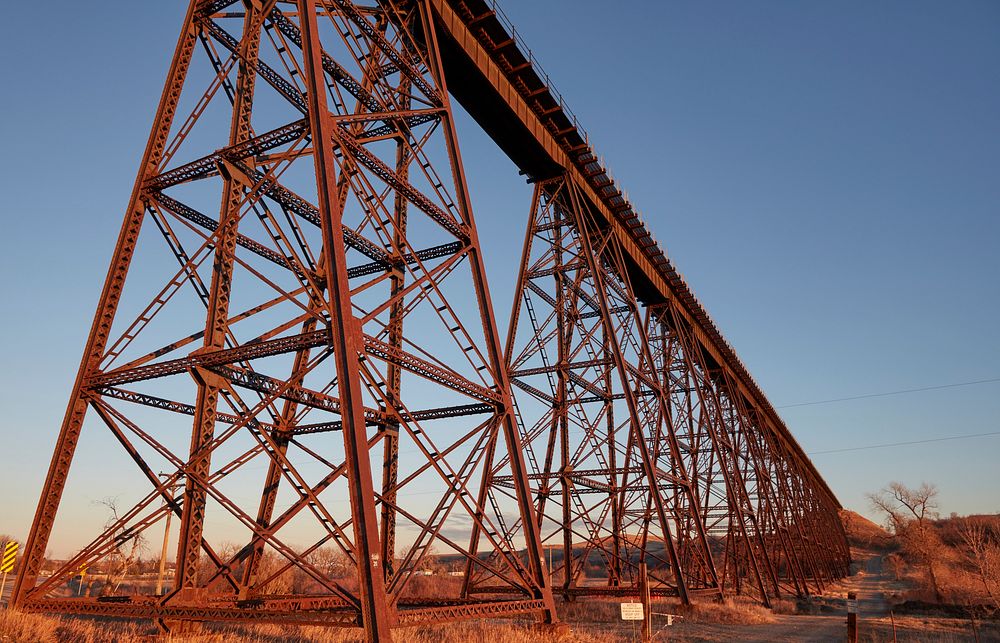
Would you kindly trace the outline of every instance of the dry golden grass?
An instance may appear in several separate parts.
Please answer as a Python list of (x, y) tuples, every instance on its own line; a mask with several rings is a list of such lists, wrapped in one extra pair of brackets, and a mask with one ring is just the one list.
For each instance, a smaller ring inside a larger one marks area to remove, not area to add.
[(778, 615), (794, 615), (802, 613), (798, 600), (787, 598), (780, 598), (778, 599), (772, 599), (771, 608), (772, 613)]
[[(52, 616), (0, 610), (0, 640), (4, 643), (133, 643), (159, 641), (183, 641), (187, 643), (352, 643), (365, 641), (362, 632), (357, 629), (329, 628), (314, 626), (285, 626), (269, 624), (243, 625), (208, 624), (200, 634), (180, 637), (169, 637), (157, 634), (154, 627), (146, 623)], [(557, 634), (540, 630), (529, 624), (509, 622), (458, 622), (403, 630), (396, 636), (407, 643), (526, 643), (554, 641), (585, 643), (616, 641), (616, 637), (594, 636), (584, 633), (559, 638)]]
[(721, 602), (712, 602), (708, 601), (695, 603), (689, 608), (681, 612), (690, 623), (715, 623), (741, 625), (756, 625), (772, 623), (776, 620), (772, 611), (758, 604), (736, 597), (738, 598), (728, 598)]
[[(558, 640), (528, 625), (513, 623), (468, 622), (456, 622), (442, 625), (401, 630), (397, 632), (397, 639), (410, 643), (497, 643), (501, 642), (522, 643), (552, 641)], [(245, 643), (359, 643), (365, 641), (362, 632), (356, 629), (327, 628), (315, 626), (304, 626), (254, 625), (250, 626), (229, 626), (214, 628), (213, 636), (223, 635), (217, 639), (207, 637), (194, 639), (199, 643), (211, 641), (239, 641)], [(588, 639), (568, 639), (582, 641)]]
[[(650, 610), (656, 615), (669, 614), (681, 616), (685, 621), (693, 623), (714, 623), (752, 625), (771, 623), (775, 620), (772, 611), (747, 599), (729, 598), (721, 603), (709, 600), (698, 601), (689, 607), (681, 606), (677, 600), (653, 600)], [(582, 599), (568, 603), (557, 603), (557, 608), (560, 618), (571, 625), (591, 623), (621, 623), (619, 601)], [(788, 600), (790, 611), (781, 613), (796, 614), (794, 603)]]
[[(1000, 641), (1000, 624), (994, 621), (977, 621), (974, 629), (971, 620), (948, 618), (929, 618), (925, 616), (905, 616), (895, 615), (896, 639), (902, 641), (925, 643), (972, 643), (976, 641)], [(865, 643), (880, 643), (893, 640), (893, 625), (888, 616), (879, 618), (863, 619), (860, 623), (859, 640)]]
[[(207, 624), (199, 635), (171, 638), (157, 634), (152, 624), (81, 617), (63, 617), (0, 611), (0, 643), (125, 643), (181, 641), (188, 643), (352, 643), (364, 640), (359, 630), (305, 626), (285, 626), (269, 624)], [(619, 601), (614, 600), (581, 599), (570, 603), (557, 602), (560, 617), (573, 629), (562, 638), (539, 630), (525, 621), (500, 620), (450, 623), (395, 631), (396, 640), (405, 643), (622, 643), (635, 640), (635, 624), (620, 621)], [(755, 640), (794, 639), (801, 633), (802, 606), (792, 599), (777, 600), (773, 612), (746, 599), (730, 599), (720, 603), (708, 600), (699, 601), (689, 607), (683, 607), (675, 600), (655, 600), (652, 606), (653, 614), (674, 614), (684, 617), (672, 628), (666, 629), (665, 617), (654, 617), (654, 631), (659, 632), (657, 640), (698, 641), (729, 641), (749, 637)], [(902, 639), (921, 641), (972, 641), (971, 623), (966, 620), (897, 615), (896, 624)], [(861, 641), (883, 641), (891, 639), (891, 625), (887, 617), (863, 619)], [(843, 616), (819, 616), (809, 630), (832, 639), (842, 636)], [(999, 640), (998, 623), (978, 623), (981, 640)], [(792, 618), (783, 614), (800, 614)]]
[(19, 643), (103, 643), (110, 641), (130, 642), (144, 640), (145, 628), (133, 622), (100, 620), (22, 613), (5, 609), (0, 611), (0, 641)]
[(619, 602), (610, 600), (590, 599), (584, 599), (568, 602), (564, 602), (557, 600), (556, 605), (559, 618), (568, 623), (612, 623), (620, 621), (620, 611)]
[(55, 641), (57, 636), (58, 624), (57, 620), (37, 615), (18, 613), (3, 609), (0, 613), (0, 636), (15, 641)]

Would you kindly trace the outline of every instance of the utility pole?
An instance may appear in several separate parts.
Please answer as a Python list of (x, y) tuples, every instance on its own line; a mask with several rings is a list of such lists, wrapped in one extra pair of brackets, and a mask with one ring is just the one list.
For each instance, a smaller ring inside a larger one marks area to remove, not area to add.
[[(171, 521), (173, 514), (172, 508), (167, 514), (159, 564), (158, 577), (155, 594), (159, 596), (163, 594), (163, 579), (164, 579)], [(178, 487), (175, 485), (170, 487), (171, 502), (174, 497), (173, 491)], [(158, 474), (161, 478), (165, 478), (169, 475), (162, 472)]]
[(551, 587), (552, 580), (552, 556), (551, 545), (548, 549), (548, 569), (549, 583)]

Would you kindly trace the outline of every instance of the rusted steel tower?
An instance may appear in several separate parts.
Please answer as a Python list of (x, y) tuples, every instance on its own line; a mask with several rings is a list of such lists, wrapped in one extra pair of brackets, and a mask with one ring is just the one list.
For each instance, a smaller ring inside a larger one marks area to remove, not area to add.
[[(720, 596), (727, 592), (751, 594), (767, 605), (773, 596), (821, 591), (825, 583), (844, 574), (845, 552), (834, 513), (817, 496), (801, 455), (782, 443), (782, 433), (766, 423), (740, 390), (734, 374), (708, 357), (673, 299), (640, 305), (624, 242), (600, 218), (577, 184), (563, 176), (536, 183), (506, 350), (525, 451), (545, 546), (560, 548), (552, 568), (554, 593), (566, 596), (634, 594), (640, 562), (648, 563), (653, 594), (679, 596), (685, 601), (691, 592)], [(512, 477), (497, 475), (495, 482), (513, 484)]]
[[(601, 165), (578, 124), (495, 5), (478, 0), (284, 1), (192, 0), (187, 11), (30, 534), (13, 601), (20, 608), (155, 619), (168, 628), (205, 620), (248, 620), (363, 626), (370, 640), (390, 640), (392, 627), (454, 619), (529, 613), (545, 624), (555, 622), (553, 597), (633, 593), (639, 562), (647, 563), (654, 594), (671, 595), (750, 593), (766, 603), (772, 595), (807, 593), (846, 573), (849, 557), (834, 497)], [(456, 99), (536, 185), (505, 353), (502, 349), (454, 125), (451, 100)], [(48, 578), (38, 576), (75, 459), (81, 467), (89, 451), (122, 492), (110, 521), (74, 557)], [(162, 595), (125, 581), (141, 542), (168, 524), (177, 518), (176, 574)], [(103, 569), (88, 595), (65, 596), (64, 589), (80, 568)], [(422, 576), (431, 559), (455, 572), (428, 584)]]

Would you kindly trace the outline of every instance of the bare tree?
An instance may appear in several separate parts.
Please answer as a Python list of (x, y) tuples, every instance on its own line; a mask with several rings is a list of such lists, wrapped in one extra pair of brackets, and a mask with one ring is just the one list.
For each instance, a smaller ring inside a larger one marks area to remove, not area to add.
[[(414, 554), (413, 545), (403, 548), (396, 562), (396, 567), (397, 571), (401, 571), (405, 562), (408, 569), (428, 569), (437, 572), (443, 571), (437, 555), (436, 549), (433, 544), (428, 544)], [(413, 558), (407, 562), (407, 558), (411, 556), (412, 554)]]
[(329, 547), (321, 547), (311, 554), (308, 559), (316, 568), (332, 579), (338, 579), (348, 577), (352, 570), (351, 560), (344, 552), (337, 548)]
[(960, 534), (967, 549), (967, 558), (972, 565), (994, 609), (1000, 609), (1000, 542), (993, 538), (984, 525), (967, 522), (960, 530)]
[[(108, 565), (106, 573), (106, 581), (101, 590), (103, 596), (117, 591), (121, 583), (137, 559), (146, 548), (146, 537), (139, 531), (133, 531), (124, 525), (119, 525), (112, 536), (115, 545), (108, 555)], [(120, 518), (117, 506), (117, 498), (108, 497), (95, 503), (106, 507), (110, 514), (105, 527), (110, 528), (119, 523)]]
[(938, 603), (944, 601), (935, 570), (943, 551), (943, 544), (931, 522), (937, 518), (937, 501), (938, 491), (937, 486), (923, 482), (919, 488), (912, 489), (899, 482), (894, 481), (878, 492), (867, 496), (873, 508), (887, 515), (887, 524), (901, 541), (903, 552), (914, 559), (925, 568), (931, 589)]

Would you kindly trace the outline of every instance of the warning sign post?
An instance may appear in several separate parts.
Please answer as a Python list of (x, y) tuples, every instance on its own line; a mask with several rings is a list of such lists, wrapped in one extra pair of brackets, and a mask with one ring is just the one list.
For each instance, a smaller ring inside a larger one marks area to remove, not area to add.
[(644, 611), (642, 603), (620, 603), (621, 615), (621, 619), (629, 621), (634, 620), (644, 620)]
[(6, 583), (8, 574), (14, 569), (19, 548), (19, 544), (14, 541), (7, 541), (2, 549), (2, 553), (0, 553), (0, 573), (2, 573), (2, 579), (0, 579), (0, 598), (2, 598)]

